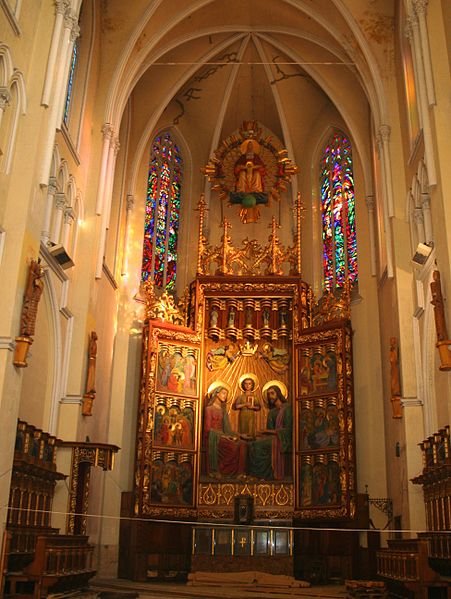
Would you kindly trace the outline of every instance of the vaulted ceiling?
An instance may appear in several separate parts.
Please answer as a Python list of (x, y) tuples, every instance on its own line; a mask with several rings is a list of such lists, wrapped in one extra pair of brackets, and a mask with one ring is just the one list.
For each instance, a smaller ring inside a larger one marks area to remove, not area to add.
[(367, 140), (372, 122), (377, 126), (384, 122), (385, 110), (381, 81), (392, 68), (390, 50), (393, 31), (394, 2), (386, 0), (221, 0), (158, 0), (151, 2), (135, 1), (125, 6), (122, 0), (108, 0), (102, 11), (106, 62), (105, 85), (108, 91), (104, 120), (119, 126), (127, 103), (132, 98), (133, 106), (132, 132), (138, 155), (144, 151), (150, 134), (160, 128), (174, 125), (192, 140), (192, 153), (200, 151), (208, 157), (223, 138), (231, 134), (245, 119), (256, 119), (281, 140), (289, 150), (297, 150), (297, 162), (301, 148), (317, 143), (321, 128), (327, 124), (345, 127), (352, 137), (363, 163), (368, 162)]

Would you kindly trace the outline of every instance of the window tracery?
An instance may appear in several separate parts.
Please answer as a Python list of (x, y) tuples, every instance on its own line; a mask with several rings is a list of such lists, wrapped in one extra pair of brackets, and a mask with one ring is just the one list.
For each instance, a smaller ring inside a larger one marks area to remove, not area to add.
[(334, 132), (324, 147), (320, 165), (320, 189), (323, 253), (323, 273), (325, 290), (332, 291), (337, 288), (343, 288), (348, 280), (352, 286), (356, 286), (358, 279), (357, 248), (355, 218), (355, 203), (352, 152), (351, 144), (348, 138), (340, 132)]
[(179, 221), (183, 163), (180, 151), (169, 131), (155, 137), (151, 147), (145, 215), (143, 254), (141, 277), (143, 282), (151, 278), (157, 287), (172, 290), (175, 286)]

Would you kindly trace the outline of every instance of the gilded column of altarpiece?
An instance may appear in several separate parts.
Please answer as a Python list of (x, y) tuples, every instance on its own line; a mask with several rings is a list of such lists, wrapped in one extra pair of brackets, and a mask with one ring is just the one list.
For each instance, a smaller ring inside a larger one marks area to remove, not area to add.
[(253, 496), (255, 518), (263, 520), (289, 520), (296, 516), (302, 518), (340, 518), (353, 516), (355, 488), (351, 340), (349, 325), (335, 323), (332, 327), (312, 328), (311, 295), (308, 285), (295, 276), (242, 278), (199, 276), (191, 286), (188, 310), (188, 328), (151, 319), (144, 325), (142, 367), (135, 477), (135, 515), (231, 521), (235, 497), (239, 495)]

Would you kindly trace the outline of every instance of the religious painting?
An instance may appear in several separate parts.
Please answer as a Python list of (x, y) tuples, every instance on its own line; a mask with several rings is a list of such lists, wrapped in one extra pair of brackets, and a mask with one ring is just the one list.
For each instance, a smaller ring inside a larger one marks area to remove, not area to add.
[(156, 375), (156, 391), (159, 392), (180, 395), (197, 396), (198, 367), (198, 349), (186, 346), (178, 345), (167, 343), (160, 343), (159, 346)]
[(151, 487), (150, 491), (151, 503), (169, 506), (191, 506), (193, 502), (193, 456), (189, 454), (176, 454), (172, 452), (154, 452), (152, 457), (151, 478)]
[(330, 460), (326, 463), (322, 461), (323, 456), (320, 456), (318, 460), (313, 467), (312, 498), (312, 505), (320, 506), (336, 504), (340, 502), (340, 490), (339, 467), (337, 462)]
[(312, 449), (338, 448), (340, 436), (340, 421), (339, 412), (335, 397), (330, 398), (320, 398), (313, 400), (308, 400), (304, 401), (301, 409), (300, 432), (300, 438), (301, 450)]
[(303, 507), (311, 507), (312, 505), (313, 474), (313, 469), (310, 461), (304, 461), (301, 467), (300, 486), (300, 505)]
[(297, 353), (299, 366), (297, 411), (298, 423), (298, 431), (296, 453), (297, 466), (300, 474), (297, 487), (297, 504), (300, 509), (299, 517), (315, 519), (337, 517), (350, 517), (355, 509), (355, 450), (354, 428), (351, 329), (347, 321), (336, 322), (329, 330), (316, 330), (301, 337)]
[(288, 397), (288, 391), (284, 381), (272, 379), (266, 382), (261, 390), (259, 377), (249, 370), (240, 375), (236, 391), (226, 382), (217, 379), (208, 388), (203, 417), (202, 447), (203, 453), (203, 473), (208, 479), (225, 480), (236, 479), (245, 482), (264, 480), (282, 481), (292, 478), (292, 407)]
[(195, 418), (196, 418), (195, 404), (194, 400), (190, 400), (157, 395), (155, 400), (154, 419), (154, 434), (153, 443), (154, 447), (170, 448), (175, 449), (194, 449)]
[(300, 389), (301, 395), (307, 395), (313, 393), (322, 393), (333, 392), (337, 390), (337, 369), (339, 365), (338, 361), (339, 357), (336, 353), (335, 348), (335, 344), (330, 343), (319, 346), (303, 348), (300, 357)]

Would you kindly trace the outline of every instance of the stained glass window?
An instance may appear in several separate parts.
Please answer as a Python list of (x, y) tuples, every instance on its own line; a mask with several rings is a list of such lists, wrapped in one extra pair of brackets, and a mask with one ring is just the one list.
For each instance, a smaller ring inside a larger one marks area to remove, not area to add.
[(66, 125), (68, 125), (71, 105), (73, 97), (75, 75), (78, 62), (79, 52), (79, 38), (77, 38), (74, 43), (71, 62), (69, 70), (69, 75), (66, 95), (66, 99), (64, 109), (63, 120)]
[(355, 219), (355, 202), (352, 155), (351, 145), (349, 139), (341, 133), (334, 133), (324, 148), (320, 167), (321, 173), (320, 178), (323, 254), (323, 264), (324, 288), (329, 291), (343, 287), (348, 278), (351, 286), (355, 286), (358, 280), (357, 249)]
[(151, 145), (146, 204), (142, 270), (141, 277), (143, 282), (152, 277), (157, 287), (171, 290), (175, 287), (177, 252), (177, 243), (180, 213), (180, 202), (182, 171), (182, 161), (180, 151), (169, 133), (165, 133), (156, 137)]

